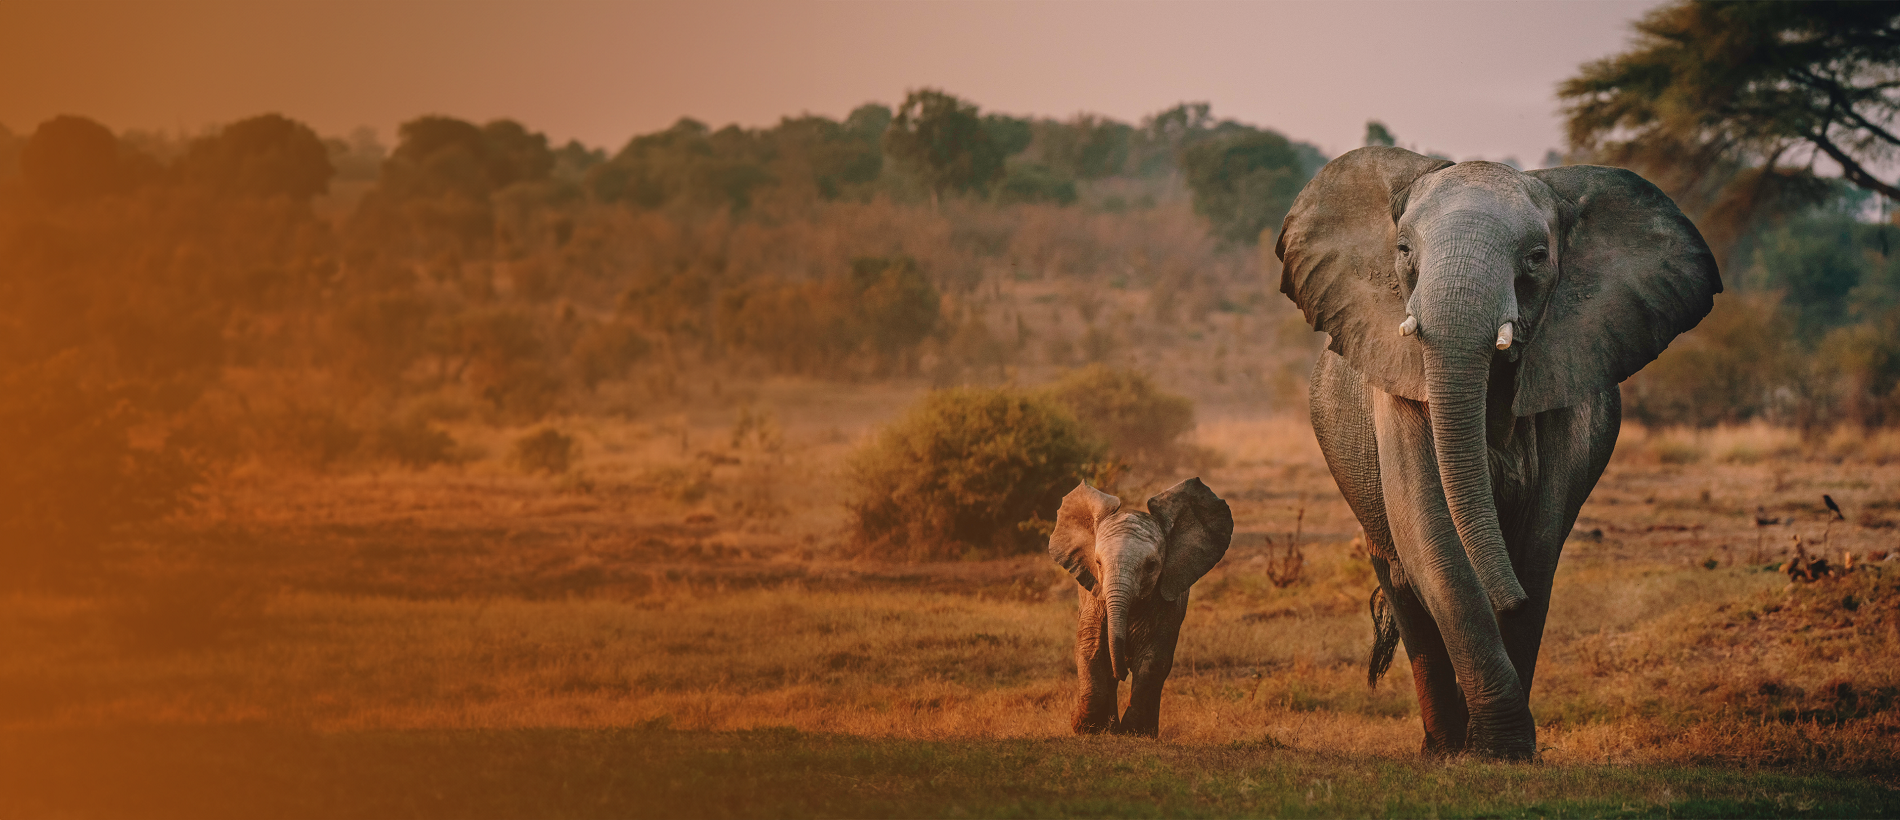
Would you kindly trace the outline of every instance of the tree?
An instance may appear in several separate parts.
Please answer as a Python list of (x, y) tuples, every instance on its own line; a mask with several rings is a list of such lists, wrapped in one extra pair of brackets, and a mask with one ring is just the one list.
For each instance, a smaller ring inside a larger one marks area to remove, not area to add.
[(993, 142), (976, 106), (939, 90), (926, 88), (910, 92), (884, 136), (885, 149), (891, 156), (916, 169), (931, 192), (933, 207), (950, 191), (983, 191), (1002, 174), (1004, 152)]
[(1379, 146), (1392, 147), (1396, 145), (1396, 138), (1383, 123), (1377, 120), (1369, 120), (1366, 125), (1366, 132), (1363, 145), (1368, 146)]
[(454, 194), (470, 198), (485, 199), (491, 187), (488, 176), (486, 140), (481, 129), (469, 122), (442, 116), (424, 116), (402, 124), (399, 128), (400, 141), (385, 164), (378, 189), (401, 199)]
[(19, 160), (21, 173), (27, 187), (46, 201), (61, 203), (81, 201), (125, 188), (127, 175), (119, 156), (119, 140), (105, 126), (84, 117), (62, 115), (41, 124), (21, 149)]
[(556, 164), (556, 157), (545, 134), (530, 131), (514, 120), (502, 119), (487, 123), (482, 129), (487, 173), (491, 186), (499, 188), (521, 182), (533, 182), (547, 179)]
[(864, 324), (866, 337), (873, 352), (886, 362), (907, 358), (910, 352), (937, 329), (941, 310), (941, 296), (911, 257), (901, 256), (896, 258), (862, 257), (852, 261), (851, 281), (855, 304)]
[(226, 194), (263, 197), (284, 196), (302, 203), (328, 191), (329, 182), (334, 173), (329, 148), (307, 125), (276, 114), (267, 114), (229, 124), (215, 136), (195, 140), (179, 166), (181, 174), (188, 180)]
[(589, 171), (588, 184), (595, 196), (607, 201), (623, 201), (646, 208), (658, 208), (673, 202), (706, 207), (741, 211), (749, 207), (753, 191), (775, 179), (765, 168), (773, 153), (773, 145), (767, 134), (731, 126), (715, 131), (695, 120), (683, 118), (666, 130), (633, 138), (612, 160)]
[(1023, 162), (1011, 166), (996, 191), (995, 198), (999, 204), (1008, 204), (1038, 202), (1049, 202), (1065, 206), (1077, 201), (1079, 194), (1074, 180), (1039, 162)]
[(1134, 165), (1137, 173), (1146, 176), (1172, 172), (1178, 169), (1181, 153), (1188, 144), (1207, 135), (1214, 126), (1210, 104), (1205, 102), (1180, 104), (1144, 118), (1139, 128), (1134, 132)]
[(1069, 176), (1078, 179), (1098, 179), (1120, 174), (1128, 164), (1135, 130), (1126, 124), (1093, 114), (1080, 114), (1065, 122), (1045, 121), (1038, 123), (1036, 138), (1039, 152), (1046, 163)]
[(983, 123), (991, 141), (1005, 157), (1013, 156), (1027, 149), (1034, 139), (1034, 124), (1030, 119), (1013, 117), (1001, 114), (984, 115)]
[(1262, 232), (1279, 224), (1313, 171), (1295, 146), (1280, 134), (1242, 126), (1191, 144), (1183, 151), (1182, 162), (1195, 211), (1210, 221), (1215, 237), (1239, 244), (1254, 244)]
[[(853, 188), (874, 181), (880, 174), (882, 165), (881, 126), (860, 121), (855, 128), (850, 121), (842, 124), (825, 117), (807, 115), (796, 118), (787, 118), (765, 135), (777, 163), (777, 177), (786, 180), (808, 178), (823, 199), (837, 199)], [(888, 109), (883, 110), (888, 122)]]
[(1894, 121), (1900, 105), (1900, 6), (1869, 3), (1733, 2), (1678, 2), (1653, 10), (1634, 25), (1639, 37), (1630, 50), (1583, 66), (1578, 75), (1560, 85), (1572, 148), (1614, 164), (1634, 167), (1657, 181), (1691, 212), (1715, 246), (1731, 245), (1765, 216), (1784, 213), (1823, 199), (1827, 190), (1814, 179), (1813, 166), (1823, 156), (1839, 166), (1845, 179), (1868, 190), (1900, 199), (1900, 186), (1879, 176), (1900, 153)]

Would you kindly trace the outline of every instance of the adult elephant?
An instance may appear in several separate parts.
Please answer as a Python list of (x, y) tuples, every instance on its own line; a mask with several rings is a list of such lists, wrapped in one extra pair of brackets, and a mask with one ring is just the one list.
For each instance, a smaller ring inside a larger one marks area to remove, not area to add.
[(1618, 386), (1708, 313), (1721, 284), (1714, 260), (1696, 228), (1658, 188), (1627, 170), (1582, 165), (1526, 173), (1490, 162), (1449, 163), (1392, 147), (1353, 150), (1325, 166), (1301, 192), (1284, 222), (1276, 252), (1284, 263), (1282, 289), (1331, 340), (1311, 375), (1311, 411), (1315, 432), (1338, 486), (1365, 530), (1381, 587), (1373, 600), (1378, 643), (1389, 660), (1395, 629), (1412, 663), (1429, 754), (1473, 753), (1520, 760), (1536, 754), (1536, 733), (1528, 702), (1558, 556), (1579, 510), (1606, 466), (1621, 424)]

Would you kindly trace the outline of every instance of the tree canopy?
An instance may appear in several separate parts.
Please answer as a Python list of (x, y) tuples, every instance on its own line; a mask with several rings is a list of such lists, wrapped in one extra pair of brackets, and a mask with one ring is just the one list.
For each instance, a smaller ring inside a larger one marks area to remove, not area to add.
[(926, 88), (910, 92), (883, 137), (887, 153), (918, 171), (934, 200), (951, 191), (983, 191), (1003, 173), (1005, 154), (993, 139), (976, 106), (939, 90)]
[(216, 135), (194, 141), (179, 170), (186, 178), (226, 193), (255, 196), (282, 195), (301, 202), (326, 192), (334, 172), (328, 148), (309, 126), (273, 113), (232, 123)]
[[(1263, 231), (1280, 225), (1297, 194), (1323, 161), (1309, 146), (1297, 146), (1276, 132), (1236, 126), (1187, 146), (1180, 158), (1196, 211), (1209, 220), (1216, 237), (1242, 245), (1255, 243)], [(1301, 147), (1313, 154), (1303, 157)]]
[(1822, 158), (1838, 165), (1845, 180), (1864, 189), (1900, 199), (1900, 186), (1885, 178), (1900, 147), (1894, 125), (1900, 99), (1900, 6), (1877, 3), (1722, 2), (1677, 2), (1653, 10), (1635, 25), (1638, 36), (1631, 49), (1589, 64), (1560, 86), (1572, 148), (1597, 160), (1632, 167), (1655, 179), (1697, 218), (1715, 246), (1734, 241), (1765, 216), (1822, 200), (1826, 192), (1813, 173)]
[(61, 115), (40, 125), (22, 147), (19, 160), (21, 174), (28, 188), (48, 202), (67, 202), (87, 199), (122, 188), (126, 182), (126, 173), (120, 158), (119, 140), (110, 130), (95, 121), (82, 117)]

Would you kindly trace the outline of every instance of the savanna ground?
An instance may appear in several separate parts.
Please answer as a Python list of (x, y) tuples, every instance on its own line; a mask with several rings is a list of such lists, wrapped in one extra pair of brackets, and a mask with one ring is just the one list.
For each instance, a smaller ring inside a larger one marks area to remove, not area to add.
[[(223, 476), (196, 511), (119, 550), (110, 573), (64, 592), (10, 593), (0, 610), (0, 816), (1004, 816), (1105, 815), (1867, 816), (1900, 814), (1899, 562), (1864, 562), (1900, 545), (1900, 436), (1884, 434), (1809, 440), (1770, 427), (1654, 433), (1630, 427), (1565, 551), (1532, 705), (1539, 724), (1540, 764), (1425, 761), (1406, 665), (1368, 689), (1370, 568), (1304, 419), (1202, 407), (1200, 467), (1123, 480), (1120, 495), (1135, 500), (1196, 471), (1234, 506), (1238, 535), (1224, 562), (1196, 587), (1157, 740), (1070, 737), (1074, 583), (1043, 556), (908, 565), (855, 554), (843, 543), (840, 468), (853, 445), (915, 398), (917, 389), (768, 381), (748, 408), (561, 420), (582, 451), (566, 474), (528, 474), (509, 463), (507, 443), (526, 431), (468, 423), (450, 430), (469, 456), (456, 466), (321, 474), (239, 469)], [(1775, 570), (1795, 535), (1838, 564), (1847, 551), (1863, 566), (1844, 577), (1797, 585)], [(1838, 500), (1849, 519), (1828, 525), (1822, 494)]]

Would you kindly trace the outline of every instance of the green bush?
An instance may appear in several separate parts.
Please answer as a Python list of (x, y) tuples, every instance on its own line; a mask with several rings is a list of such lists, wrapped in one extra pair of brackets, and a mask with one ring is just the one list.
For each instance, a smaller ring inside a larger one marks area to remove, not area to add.
[(1049, 398), (1068, 409), (1090, 432), (1104, 441), (1115, 457), (1170, 466), (1184, 454), (1181, 439), (1195, 428), (1193, 400), (1158, 389), (1143, 373), (1095, 364), (1069, 373), (1045, 388)]
[(549, 427), (519, 438), (514, 444), (513, 461), (521, 469), (527, 472), (546, 472), (552, 474), (566, 473), (577, 453), (578, 448), (573, 438)]
[(1035, 519), (1052, 520), (1064, 494), (1105, 460), (1104, 448), (1065, 408), (1043, 395), (1009, 388), (960, 388), (933, 392), (852, 456), (848, 470), (850, 512), (854, 521), (854, 539), (861, 550), (913, 560), (1034, 551), (1041, 547), (1042, 535), (1024, 524)]
[(1073, 179), (1066, 178), (1046, 165), (1039, 163), (1025, 163), (1011, 167), (996, 190), (995, 197), (999, 204), (1049, 202), (1064, 206), (1074, 204), (1078, 198), (1077, 186)]

